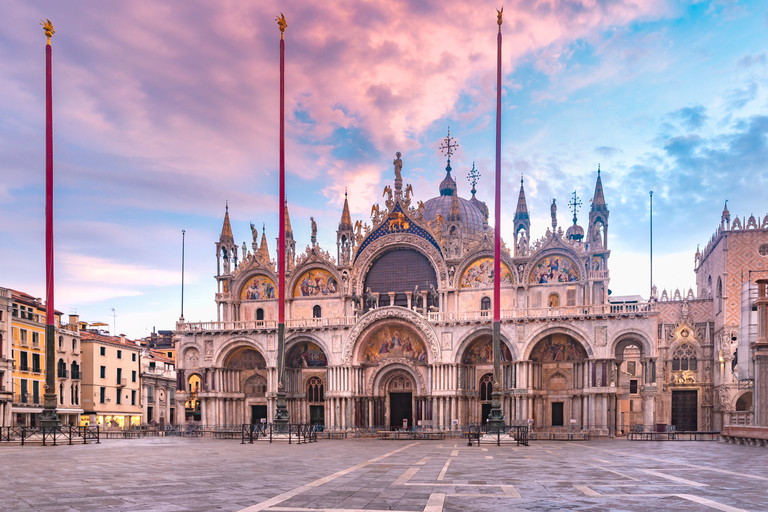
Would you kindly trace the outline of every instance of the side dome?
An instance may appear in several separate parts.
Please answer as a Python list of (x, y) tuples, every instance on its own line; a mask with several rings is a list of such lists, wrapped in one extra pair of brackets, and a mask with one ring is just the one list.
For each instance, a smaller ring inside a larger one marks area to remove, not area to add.
[[(476, 239), (481, 237), (484, 230), (484, 218), (483, 214), (476, 206), (466, 199), (459, 197), (458, 202), (461, 215), (461, 220), (462, 226), (465, 236)], [(452, 197), (442, 195), (431, 199), (426, 202), (424, 216), (425, 221), (430, 222), (435, 219), (438, 215), (442, 215), (443, 219), (448, 220), (451, 208)]]

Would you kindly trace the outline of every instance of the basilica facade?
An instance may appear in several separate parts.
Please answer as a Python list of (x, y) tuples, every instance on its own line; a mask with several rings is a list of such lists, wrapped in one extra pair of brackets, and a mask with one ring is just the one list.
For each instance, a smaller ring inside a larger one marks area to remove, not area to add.
[[(459, 198), (449, 161), (436, 198), (417, 202), (411, 186), (403, 184), (400, 154), (394, 161), (395, 181), (384, 189), (384, 204), (372, 206), (370, 223), (352, 222), (346, 197), (338, 227), (335, 258), (316, 244), (314, 225), (312, 240), (305, 252), (297, 255), (290, 220), (286, 217), (286, 386), (291, 421), (319, 423), (333, 427), (417, 425), (439, 427), (484, 422), (490, 410), (492, 379), (493, 228), (488, 224), (488, 208), (473, 191), (470, 199)], [(533, 241), (523, 182), (520, 188), (512, 230), (512, 247), (502, 244), (501, 286), (502, 390), (505, 421), (606, 430), (656, 422), (658, 305), (653, 302), (609, 302), (608, 210), (598, 169), (586, 230), (574, 221), (565, 231), (558, 225), (556, 204), (552, 203), (552, 221), (543, 237)], [(193, 420), (209, 425), (250, 423), (274, 417), (277, 382), (277, 276), (263, 229), (260, 244), (256, 227), (252, 225), (252, 248), (236, 245), (227, 209), (217, 249), (217, 321), (178, 323), (178, 399), (187, 403), (186, 411), (179, 408), (178, 421)]]

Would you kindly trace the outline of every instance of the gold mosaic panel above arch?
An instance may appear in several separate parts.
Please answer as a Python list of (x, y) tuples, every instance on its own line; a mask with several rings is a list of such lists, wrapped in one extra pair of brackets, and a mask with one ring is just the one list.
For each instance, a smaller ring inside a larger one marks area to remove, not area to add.
[[(494, 282), (493, 276), (494, 266), (494, 258), (486, 257), (478, 259), (474, 262), (464, 271), (459, 282), (461, 288), (479, 288), (492, 287)], [(513, 275), (508, 266), (502, 262), (501, 265), (502, 285), (512, 285), (514, 281)]]
[(277, 288), (274, 282), (269, 277), (262, 275), (258, 275), (249, 279), (242, 289), (240, 295), (240, 300), (260, 300), (273, 299), (277, 298)]
[(529, 282), (532, 284), (547, 284), (573, 282), (579, 281), (579, 272), (578, 267), (572, 259), (562, 255), (552, 255), (543, 258), (537, 262), (530, 274)]
[(416, 363), (427, 363), (427, 351), (424, 343), (414, 330), (402, 324), (395, 324), (381, 327), (367, 337), (361, 352), (361, 363), (376, 364), (385, 359), (394, 358), (402, 358), (409, 359)]
[(298, 280), (294, 289), (294, 297), (306, 297), (323, 296), (338, 295), (339, 291), (338, 283), (335, 277), (329, 272), (323, 269), (313, 269), (304, 273)]

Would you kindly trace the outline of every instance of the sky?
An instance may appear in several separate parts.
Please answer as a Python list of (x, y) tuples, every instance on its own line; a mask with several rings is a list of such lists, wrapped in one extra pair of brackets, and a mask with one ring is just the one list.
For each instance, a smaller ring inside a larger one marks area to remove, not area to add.
[[(45, 38), (39, 20), (50, 17), (57, 32), (53, 37), (54, 184), (56, 309), (135, 338), (173, 327), (180, 315), (182, 239), (185, 257), (184, 317), (189, 321), (215, 321), (216, 247), (227, 202), (236, 242), (251, 241), (249, 222), (266, 229), (273, 258), (277, 231), (279, 83), (279, 32), (274, 16), (282, 11), (286, 18), (286, 184), (290, 215), (298, 252), (310, 243), (310, 215), (317, 221), (319, 246), (336, 256), (336, 229), (347, 189), (353, 219), (366, 221), (384, 186), (392, 183), (394, 152), (402, 152), (404, 183), (412, 183), (417, 200), (436, 197), (446, 162), (438, 147), (449, 129), (460, 145), (451, 162), (460, 197), (471, 197), (466, 175), (474, 163), (481, 175), (476, 194), (493, 210), (495, 144), (497, 1), (422, 0), (375, 2), (355, 0), (237, 1), (0, 1), (0, 285), (44, 298)], [(560, 226), (572, 223), (567, 204), (575, 191), (583, 203), (578, 222), (585, 227), (599, 164), (609, 209), (610, 289), (614, 295), (650, 295), (649, 191), (653, 191), (653, 280), (660, 290), (695, 287), (694, 254), (715, 233), (725, 201), (733, 217), (765, 216), (768, 168), (768, 8), (763, 1), (714, 0), (521, 0), (504, 4), (502, 64), (502, 237), (511, 245), (511, 226), (522, 175), (536, 239), (549, 227), (551, 198), (558, 200)]]

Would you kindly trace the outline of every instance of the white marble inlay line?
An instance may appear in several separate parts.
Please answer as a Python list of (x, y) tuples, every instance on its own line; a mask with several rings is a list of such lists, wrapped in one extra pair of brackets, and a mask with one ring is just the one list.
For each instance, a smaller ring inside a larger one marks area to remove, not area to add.
[(400, 448), (343, 470), (337, 472), (296, 488), (254, 505), (241, 510), (240, 512), (259, 512), (270, 508), (302, 493), (308, 490), (324, 484), (362, 468), (375, 463), (392, 455), (417, 445), (419, 442), (409, 444)]

